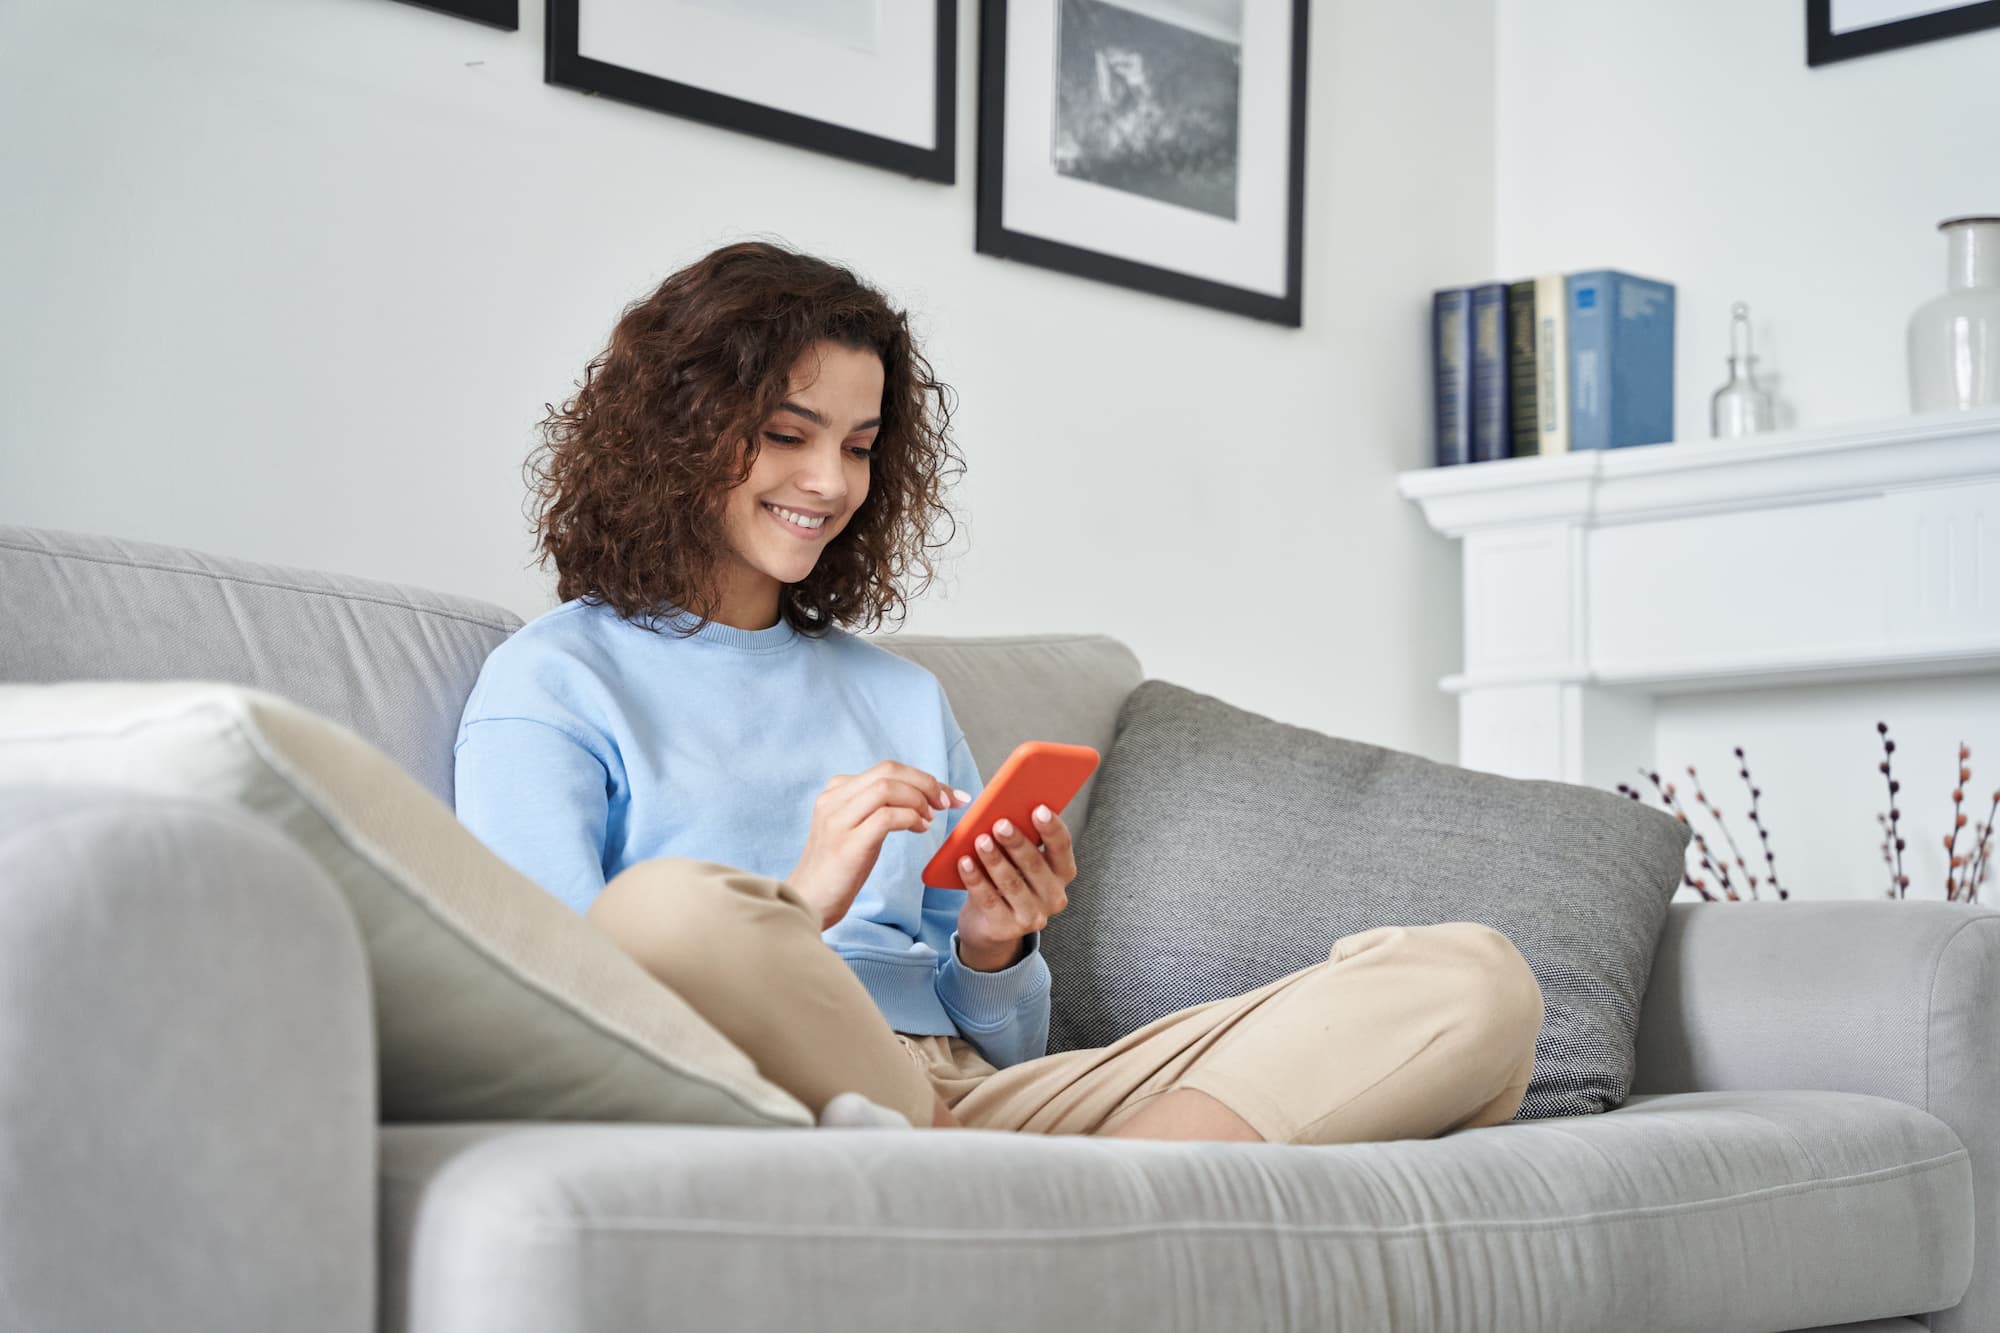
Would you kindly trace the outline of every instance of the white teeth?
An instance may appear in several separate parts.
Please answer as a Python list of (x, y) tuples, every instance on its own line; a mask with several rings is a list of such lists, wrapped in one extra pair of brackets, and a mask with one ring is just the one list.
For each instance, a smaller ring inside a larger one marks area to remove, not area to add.
[(774, 505), (767, 505), (767, 507), (788, 521), (798, 526), (814, 529), (819, 528), (824, 521), (823, 517), (811, 517)]

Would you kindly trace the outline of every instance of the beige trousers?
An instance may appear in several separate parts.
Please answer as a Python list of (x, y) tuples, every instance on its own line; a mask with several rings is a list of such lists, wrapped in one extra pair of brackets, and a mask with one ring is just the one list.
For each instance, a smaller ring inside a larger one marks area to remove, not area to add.
[(1245, 993), (1171, 1012), (1104, 1048), (1064, 1051), (996, 1070), (964, 1037), (894, 1033), (848, 965), (823, 942), (813, 910), (784, 882), (712, 862), (663, 857), (635, 864), (609, 882), (587, 917), (752, 1057), (762, 1073), (818, 1112), (840, 1091), (856, 1090), (928, 1128), (939, 1096), (965, 1126), (1055, 1134), (1096, 1134), (1115, 1129), (1152, 1099), (1178, 1088), (1198, 1088), (1237, 1114), (1269, 1142), (1320, 1144), (1422, 1137), (1505, 1122), (1517, 1112), (1531, 1074), (1544, 1005), (1536, 979), (1510, 940), (1488, 927), (1467, 922), (1373, 929), (1338, 938), (1327, 959)]

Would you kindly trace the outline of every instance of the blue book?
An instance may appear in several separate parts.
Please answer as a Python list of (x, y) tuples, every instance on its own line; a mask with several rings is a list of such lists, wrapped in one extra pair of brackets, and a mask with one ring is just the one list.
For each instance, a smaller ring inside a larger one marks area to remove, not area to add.
[(1572, 450), (1617, 448), (1670, 441), (1674, 438), (1674, 345), (1675, 289), (1672, 285), (1611, 269), (1570, 274), (1566, 281), (1569, 348), (1570, 441)]
[(1434, 464), (1442, 467), (1471, 461), (1471, 287), (1438, 289), (1433, 296), (1432, 329), (1432, 356), (1434, 415)]
[(1487, 461), (1511, 456), (1510, 382), (1507, 334), (1507, 283), (1489, 283), (1471, 288), (1472, 343), (1471, 425), (1471, 461)]

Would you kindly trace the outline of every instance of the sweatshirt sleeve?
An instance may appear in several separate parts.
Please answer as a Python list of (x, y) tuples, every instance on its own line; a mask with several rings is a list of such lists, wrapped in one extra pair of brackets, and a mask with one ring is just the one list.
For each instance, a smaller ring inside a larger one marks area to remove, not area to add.
[[(1025, 936), (1026, 953), (1010, 967), (998, 972), (981, 972), (963, 964), (958, 957), (956, 919), (966, 897), (962, 891), (926, 888), (923, 906), (923, 935), (941, 954), (934, 985), (939, 999), (963, 1035), (997, 1069), (1045, 1055), (1050, 1021), (1050, 972), (1039, 945), (1040, 931)], [(950, 749), (947, 775), (952, 784), (976, 797), (984, 786), (961, 731)], [(956, 807), (947, 814), (947, 838), (967, 807)]]
[(455, 810), (460, 822), (506, 862), (582, 915), (605, 886), (603, 859), (609, 804), (607, 766), (586, 743), (556, 725), (537, 719), (508, 716), (463, 722), (455, 748)]

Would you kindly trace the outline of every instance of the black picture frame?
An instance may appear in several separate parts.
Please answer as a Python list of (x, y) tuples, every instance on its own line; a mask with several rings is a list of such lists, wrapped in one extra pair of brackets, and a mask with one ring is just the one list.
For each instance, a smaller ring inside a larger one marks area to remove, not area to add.
[(1289, 107), (1289, 156), (1286, 171), (1285, 291), (1282, 297), (1011, 229), (1003, 226), (1008, 3), (1004, 0), (982, 0), (980, 42), (976, 251), (982, 253), (1296, 328), (1302, 325), (1308, 47), (1308, 0), (1292, 0)]
[(957, 7), (955, 0), (935, 0), (936, 24), (934, 147), (929, 149), (583, 56), (579, 49), (579, 0), (546, 0), (545, 82), (907, 175), (950, 185), (955, 180)]
[(401, 0), (406, 4), (470, 20), (507, 31), (519, 30), (519, 0)]
[(1814, 67), (2000, 26), (2000, 0), (1975, 0), (1952, 9), (1910, 17), (1838, 34), (1832, 30), (1832, 0), (1806, 0), (1807, 20), (1807, 64)]

